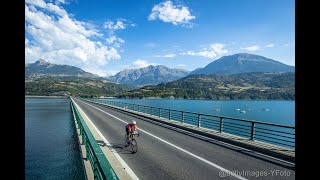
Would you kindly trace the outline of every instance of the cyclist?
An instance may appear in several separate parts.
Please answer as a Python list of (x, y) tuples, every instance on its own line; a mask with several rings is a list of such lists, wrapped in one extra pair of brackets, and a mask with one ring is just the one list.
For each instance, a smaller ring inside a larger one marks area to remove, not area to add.
[[(129, 136), (129, 132), (133, 132), (137, 131), (137, 128), (136, 121), (132, 120), (133, 121), (129, 123), (125, 126), (126, 130), (127, 138), (130, 138), (131, 138), (132, 135), (130, 133), (130, 137)], [(138, 135), (139, 137), (139, 134)]]

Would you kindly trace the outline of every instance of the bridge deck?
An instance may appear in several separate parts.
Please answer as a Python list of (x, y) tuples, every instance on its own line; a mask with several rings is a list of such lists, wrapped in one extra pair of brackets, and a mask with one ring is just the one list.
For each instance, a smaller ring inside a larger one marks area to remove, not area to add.
[(159, 122), (163, 123), (180, 128), (193, 132), (207, 136), (237, 145), (239, 145), (242, 147), (246, 147), (252, 150), (253, 150), (289, 161), (291, 162), (295, 162), (295, 150), (272, 144), (263, 142), (258, 140), (253, 141), (243, 137), (234, 135), (227, 133), (221, 133), (215, 130), (199, 127), (184, 123), (179, 122), (156, 116), (127, 109), (119, 107), (108, 105), (109, 106), (115, 109), (118, 109), (122, 111), (129, 112), (135, 114), (152, 119)]
[[(239, 173), (243, 172), (252, 173), (251, 176), (242, 176), (249, 179), (253, 178), (255, 172), (263, 172), (262, 179), (280, 178), (289, 179), (293, 179), (295, 175), (295, 169), (294, 165), (276, 159), (272, 159), (255, 152), (231, 145), (212, 139), (188, 132), (178, 128), (159, 123), (147, 117), (139, 117), (112, 109), (104, 106), (91, 103), (76, 99), (74, 100), (88, 117), (112, 145), (116, 152), (129, 166), (136, 175), (141, 179), (219, 179), (221, 176), (221, 170), (237, 171)], [(138, 125), (138, 129), (141, 135), (137, 140), (139, 147), (137, 154), (131, 154), (129, 147), (124, 147), (124, 137), (125, 131), (124, 127), (126, 122), (130, 122), (132, 119), (136, 120)], [(241, 179), (241, 176), (227, 176), (226, 179)], [(286, 173), (284, 177), (278, 173)]]

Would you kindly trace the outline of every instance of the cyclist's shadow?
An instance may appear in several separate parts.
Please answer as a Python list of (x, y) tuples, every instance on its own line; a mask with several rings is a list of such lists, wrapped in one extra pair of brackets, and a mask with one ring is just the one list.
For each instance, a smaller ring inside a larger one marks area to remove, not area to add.
[(127, 146), (124, 144), (114, 143), (110, 143), (110, 145), (107, 145), (104, 141), (98, 140), (97, 141), (98, 145), (102, 147), (108, 147), (111, 151), (112, 152), (118, 153), (121, 154), (132, 154), (132, 151), (129, 146)]

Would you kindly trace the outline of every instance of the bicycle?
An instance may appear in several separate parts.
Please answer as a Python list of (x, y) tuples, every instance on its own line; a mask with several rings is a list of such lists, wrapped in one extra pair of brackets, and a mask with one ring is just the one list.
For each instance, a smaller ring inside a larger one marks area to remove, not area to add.
[[(136, 153), (138, 149), (137, 141), (135, 140), (134, 136), (137, 135), (139, 136), (139, 133), (136, 131), (132, 132), (129, 132), (129, 136), (128, 138), (127, 134), (126, 133), (125, 138), (126, 146), (129, 146), (130, 144), (132, 151), (132, 153)], [(131, 134), (131, 138), (129, 138), (130, 137)]]

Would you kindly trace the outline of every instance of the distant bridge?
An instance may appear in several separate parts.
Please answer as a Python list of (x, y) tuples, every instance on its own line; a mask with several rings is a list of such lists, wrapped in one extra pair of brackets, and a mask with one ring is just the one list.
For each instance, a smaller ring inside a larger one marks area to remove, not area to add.
[[(250, 179), (258, 177), (264, 179), (282, 178), (287, 179), (295, 178), (295, 131), (294, 127), (223, 117), (160, 108), (109, 101), (104, 104), (95, 102), (91, 99), (81, 99), (72, 97), (72, 106), (77, 124), (77, 131), (79, 135), (88, 179), (208, 179), (219, 179), (223, 177), (229, 179)], [(135, 119), (141, 136), (137, 138), (139, 148), (137, 153), (132, 154), (130, 148), (124, 146), (125, 124)]]

